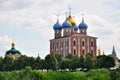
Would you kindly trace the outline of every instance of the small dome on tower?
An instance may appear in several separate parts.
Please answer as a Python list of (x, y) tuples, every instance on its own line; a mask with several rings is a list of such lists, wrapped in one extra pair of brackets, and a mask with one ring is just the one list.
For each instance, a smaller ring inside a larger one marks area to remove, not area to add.
[(79, 29), (84, 29), (88, 27), (86, 23), (84, 21), (84, 14), (82, 14), (82, 21), (79, 25)]
[(86, 23), (84, 22), (84, 18), (80, 24), (79, 23), (79, 28), (82, 29), (87, 28), (88, 27)]
[(71, 16), (70, 14), (67, 19), (72, 25), (74, 28), (74, 25), (76, 25), (75, 21)]
[(76, 24), (74, 27), (74, 30), (78, 30), (78, 26)]
[(70, 28), (72, 26), (70, 22), (66, 19), (63, 23), (62, 26), (64, 28)]
[(58, 21), (54, 24), (53, 29), (55, 30), (62, 29), (62, 27), (60, 23), (59, 24), (59, 20), (56, 20)]
[(13, 54), (13, 55), (16, 54), (21, 54), (21, 52), (20, 51), (15, 49), (15, 43), (13, 41), (11, 45), (12, 45), (12, 48), (10, 50), (6, 51), (6, 55)]

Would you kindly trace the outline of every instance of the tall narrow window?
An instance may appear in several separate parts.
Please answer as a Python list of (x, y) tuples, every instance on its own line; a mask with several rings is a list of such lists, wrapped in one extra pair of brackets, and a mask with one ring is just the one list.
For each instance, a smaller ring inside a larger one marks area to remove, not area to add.
[(82, 42), (82, 46), (85, 46), (85, 42), (83, 40)]
[(91, 41), (91, 46), (93, 46), (93, 41)]
[(94, 53), (92, 49), (91, 52), (91, 53), (93, 57), (93, 53)]
[(85, 52), (83, 48), (82, 53), (84, 56), (85, 54)]
[(69, 39), (67, 39), (66, 44), (67, 48), (69, 45)]
[(76, 50), (74, 48), (74, 55), (76, 55)]
[(73, 44), (75, 47), (76, 45), (76, 41), (74, 39)]

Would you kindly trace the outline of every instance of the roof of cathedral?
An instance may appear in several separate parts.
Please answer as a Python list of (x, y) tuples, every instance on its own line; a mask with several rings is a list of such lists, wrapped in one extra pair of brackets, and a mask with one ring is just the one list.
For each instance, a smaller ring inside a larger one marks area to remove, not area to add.
[(97, 37), (91, 36), (84, 34), (76, 33), (70, 36), (76, 36), (85, 37), (88, 38), (86, 37), (96, 38), (97, 40)]
[(63, 23), (62, 26), (64, 28), (70, 28), (72, 26), (70, 22), (66, 19)]
[(74, 30), (78, 30), (78, 26), (76, 24), (74, 27)]
[[(57, 39), (60, 39), (68, 37), (73, 37), (77, 36), (83, 38), (93, 38), (97, 39), (97, 37), (87, 35), (78, 33), (75, 33), (75, 34), (68, 36), (63, 36)], [(52, 39), (50, 40), (54, 40), (56, 39)]]
[(75, 21), (71, 16), (70, 14), (67, 19), (72, 25), (74, 27), (76, 25)]
[(15, 49), (14, 45), (15, 46), (14, 42), (12, 42), (12, 43), (12, 48), (10, 50), (6, 51), (6, 55), (13, 54), (21, 54), (21, 52), (19, 50)]
[(84, 19), (81, 20), (83, 21), (79, 24), (79, 28), (82, 29), (89, 27), (87, 25), (84, 21)]
[(62, 27), (60, 23), (59, 24), (59, 20), (56, 20), (58, 21), (54, 24), (53, 28), (54, 30), (61, 29), (62, 29)]

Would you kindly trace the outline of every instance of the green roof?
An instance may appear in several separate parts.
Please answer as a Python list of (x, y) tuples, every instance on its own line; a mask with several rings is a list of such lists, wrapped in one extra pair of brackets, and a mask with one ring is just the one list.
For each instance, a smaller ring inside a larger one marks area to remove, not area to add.
[(13, 54), (21, 54), (21, 52), (20, 51), (15, 49), (16, 48), (11, 48), (10, 50), (6, 51), (6, 55)]

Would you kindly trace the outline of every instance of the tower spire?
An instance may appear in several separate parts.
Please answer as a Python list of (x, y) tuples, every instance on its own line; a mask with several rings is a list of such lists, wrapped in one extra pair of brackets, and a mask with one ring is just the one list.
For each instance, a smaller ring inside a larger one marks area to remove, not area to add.
[(116, 52), (113, 44), (112, 56), (114, 58), (118, 57), (116, 56)]
[(15, 46), (14, 39), (12, 42), (12, 48), (16, 47)]

